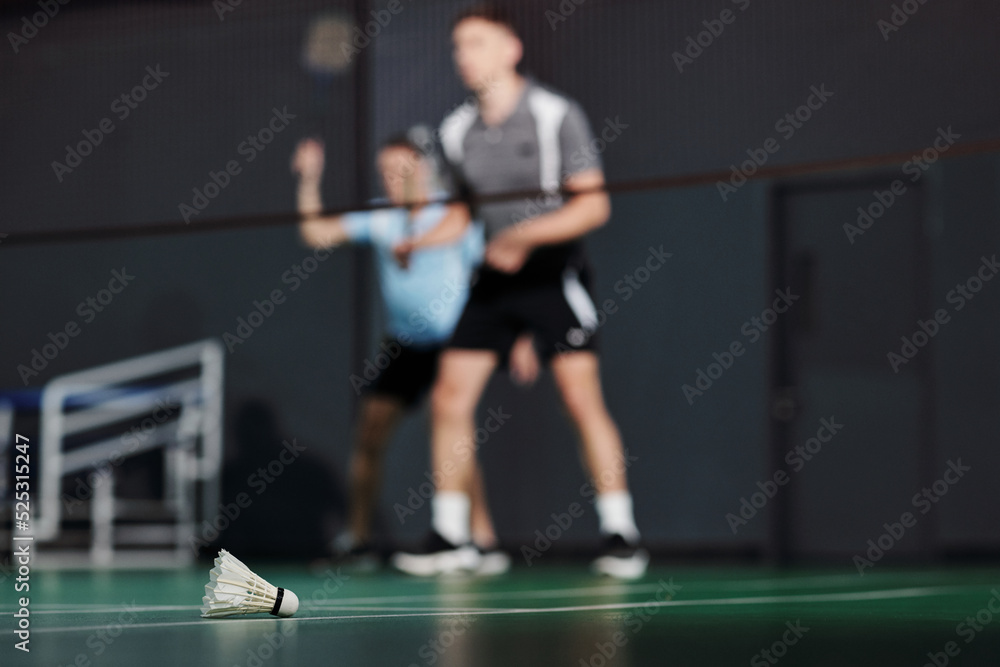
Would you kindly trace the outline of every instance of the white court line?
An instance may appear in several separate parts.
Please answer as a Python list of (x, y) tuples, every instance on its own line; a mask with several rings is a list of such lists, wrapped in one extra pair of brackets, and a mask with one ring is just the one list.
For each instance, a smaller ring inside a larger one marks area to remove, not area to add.
[(132, 605), (118, 604), (116, 605), (93, 605), (83, 608), (36, 609), (36, 605), (31, 605), (30, 610), (32, 615), (79, 614), (96, 614), (101, 613), (108, 614), (118, 612), (126, 613), (139, 612), (191, 611), (200, 609), (200, 605), (148, 605), (131, 607)]
[[(386, 603), (424, 602), (428, 601), (451, 602), (490, 600), (563, 598), (618, 595), (659, 591), (663, 587), (659, 584), (631, 584), (619, 583), (611, 585), (523, 591), (457, 592), (452, 593), (441, 591), (425, 594), (381, 597), (377, 596), (332, 599), (324, 602), (317, 602), (306, 599), (302, 604), (303, 609), (334, 609), (348, 606), (378, 604), (380, 609)], [(855, 574), (839, 574), (783, 579), (697, 581), (679, 586), (696, 590), (718, 586), (729, 590), (796, 587), (802, 585), (858, 581)], [(124, 610), (124, 605), (52, 603), (37, 603), (31, 607), (34, 613), (102, 613)], [(201, 605), (146, 605), (134, 609), (141, 612), (199, 610)], [(0, 605), (0, 613), (17, 611), (16, 605)]]
[[(337, 603), (342, 604), (390, 602), (402, 603), (435, 600), (450, 600), (454, 601), (491, 599), (495, 600), (508, 599), (542, 599), (556, 597), (584, 597), (592, 595), (616, 595), (632, 593), (655, 592), (662, 588), (659, 583), (647, 584), (615, 584), (596, 587), (579, 587), (564, 589), (553, 589), (526, 591), (500, 591), (479, 593), (469, 592), (456, 593), (438, 592), (428, 594), (382, 597), (366, 597), (337, 599)], [(856, 574), (819, 575), (797, 579), (735, 580), (701, 581), (686, 583), (681, 582), (680, 587), (689, 587), (693, 590), (719, 586), (730, 590), (780, 588), (796, 587), (804, 582), (811, 583), (857, 582), (858, 578)]]
[[(201, 605), (153, 605), (130, 607), (132, 606), (118, 605), (91, 605), (86, 608), (64, 609), (45, 609), (38, 610), (31, 606), (31, 615), (84, 614), (112, 614), (116, 612), (148, 612), (197, 611), (201, 610)], [(366, 606), (348, 605), (336, 605), (332, 606), (323, 606), (321, 610), (396, 611), (427, 611), (464, 612), (470, 609), (479, 610), (487, 610), (491, 608), (479, 607), (471, 608), (442, 606), (414, 607), (410, 606), (402, 607)], [(320, 606), (302, 605), (302, 610), (319, 610)]]
[[(541, 599), (555, 597), (577, 597), (627, 594), (631, 593), (654, 592), (663, 588), (658, 584), (616, 584), (608, 586), (522, 591), (499, 591), (478, 593), (470, 592), (456, 593), (440, 592), (416, 595), (381, 597), (377, 596), (350, 598), (341, 598), (330, 600), (330, 604), (341, 605), (419, 602), (428, 601), (456, 601), (494, 599)], [(61, 611), (68, 611), (91, 609), (98, 611), (112, 611), (124, 609), (123, 605), (51, 603)], [(200, 605), (168, 606), (150, 605), (138, 608), (139, 611), (153, 611), (181, 609), (200, 609)], [(13, 605), (0, 605), (0, 613), (16, 611), (17, 607)], [(306, 597), (302, 604), (303, 608), (318, 606), (322, 604), (311, 601)], [(45, 603), (32, 605), (32, 610), (46, 607)]]
[[(731, 605), (796, 604), (828, 602), (851, 602), (926, 597), (947, 594), (962, 590), (968, 590), (969, 586), (937, 586), (845, 593), (808, 594), (781, 596), (766, 596), (664, 601), (647, 600), (643, 602), (534, 608), (472, 609), (465, 611), (443, 611), (308, 617), (237, 619), (247, 623), (259, 623), (362, 620), (430, 617), (544, 614), (595, 611), (612, 611), (656, 607), (723, 606)], [(189, 621), (140, 623), (127, 624), (127, 628), (174, 628), (192, 626), (207, 627), (205, 623), (220, 624), (234, 623), (234, 619), (200, 619)], [(101, 625), (45, 628), (33, 628), (33, 633), (87, 632), (107, 628), (106, 624)]]
[(584, 597), (594, 595), (617, 595), (633, 593), (654, 592), (661, 590), (662, 586), (658, 584), (622, 584), (609, 586), (521, 591), (465, 592), (458, 593), (442, 591), (427, 594), (383, 597), (364, 597), (337, 599), (338, 604), (364, 604), (384, 602), (401, 603), (437, 600), (458, 601), (470, 600), (535, 599), (542, 599), (556, 597)]
[(856, 582), (860, 579), (854, 572), (847, 574), (838, 574), (816, 575), (797, 578), (793, 575), (781, 576), (780, 574), (775, 578), (732, 580), (707, 580), (695, 582), (699, 584), (723, 585), (728, 588), (743, 589), (791, 588), (810, 585), (826, 585), (844, 582)]
[[(377, 596), (331, 599), (328, 604), (336, 606), (433, 601), (448, 601), (459, 602), (471, 600), (540, 599), (567, 597), (607, 596), (658, 591), (662, 587), (658, 584), (628, 584), (620, 583), (601, 586), (581, 587), (524, 591), (458, 592), (451, 593), (442, 591), (425, 594), (381, 597)], [(746, 590), (777, 589), (814, 584), (819, 585), (858, 581), (855, 574), (835, 574), (795, 578), (794, 575), (783, 579), (715, 580), (681, 583), (681, 587), (699, 590), (718, 586), (730, 590)], [(35, 603), (31, 609), (47, 613), (78, 611), (82, 613), (99, 613), (124, 609), (123, 605), (80, 604), (62, 603)], [(151, 605), (136, 608), (142, 612), (147, 612), (201, 609), (199, 605), (157, 606)], [(303, 601), (303, 608), (327, 609), (326, 602)], [(0, 604), (0, 613), (17, 611), (17, 606)]]

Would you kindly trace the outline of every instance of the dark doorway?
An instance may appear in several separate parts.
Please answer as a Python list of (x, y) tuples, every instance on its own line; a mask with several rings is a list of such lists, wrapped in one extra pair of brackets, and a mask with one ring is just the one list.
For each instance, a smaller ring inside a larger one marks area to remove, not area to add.
[[(920, 190), (906, 179), (889, 176), (866, 179), (778, 185), (772, 190), (774, 289), (788, 289), (800, 298), (779, 321), (773, 342), (772, 467), (788, 471), (789, 483), (775, 498), (770, 546), (777, 560), (842, 560), (849, 566), (853, 555), (865, 555), (869, 540), (876, 540), (907, 511), (915, 514), (911, 499), (922, 488), (929, 458), (931, 416), (930, 401), (932, 338), (916, 337), (925, 342), (907, 362), (892, 364), (889, 353), (901, 354), (904, 336), (912, 341), (921, 321), (934, 319), (928, 300), (926, 248)], [(911, 555), (925, 547), (932, 530), (929, 517), (919, 516), (885, 553), (887, 559)]]

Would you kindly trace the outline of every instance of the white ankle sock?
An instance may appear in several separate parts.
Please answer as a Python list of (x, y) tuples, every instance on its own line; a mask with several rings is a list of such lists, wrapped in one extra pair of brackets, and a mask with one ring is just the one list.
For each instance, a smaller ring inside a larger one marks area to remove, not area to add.
[(432, 528), (450, 542), (456, 545), (464, 545), (470, 541), (470, 500), (467, 494), (460, 492), (437, 492), (432, 499)]
[(629, 543), (637, 542), (639, 538), (639, 532), (634, 521), (632, 497), (628, 491), (616, 491), (597, 495), (596, 505), (601, 533), (605, 535), (621, 534)]

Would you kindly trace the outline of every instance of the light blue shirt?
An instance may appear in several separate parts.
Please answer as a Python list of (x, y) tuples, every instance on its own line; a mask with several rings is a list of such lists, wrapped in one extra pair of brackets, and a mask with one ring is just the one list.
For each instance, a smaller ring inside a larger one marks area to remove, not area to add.
[(343, 226), (352, 242), (369, 243), (375, 250), (379, 281), (385, 309), (387, 333), (404, 344), (429, 345), (443, 344), (450, 338), (467, 300), (472, 272), (481, 261), (484, 245), (482, 224), (472, 223), (462, 238), (455, 243), (420, 250), (412, 254), (408, 269), (401, 269), (392, 255), (392, 248), (404, 239), (423, 234), (437, 225), (445, 215), (446, 207), (440, 204), (431, 204), (421, 209), (411, 224), (406, 208), (391, 208), (345, 214)]

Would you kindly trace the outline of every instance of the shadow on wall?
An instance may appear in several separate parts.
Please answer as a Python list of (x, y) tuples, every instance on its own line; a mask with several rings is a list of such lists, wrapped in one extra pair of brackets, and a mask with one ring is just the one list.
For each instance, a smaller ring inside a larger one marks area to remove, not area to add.
[(200, 545), (211, 554), (219, 548), (225, 548), (243, 556), (322, 556), (328, 554), (328, 546), (345, 521), (346, 501), (338, 476), (321, 457), (314, 454), (311, 446), (296, 438), (284, 436), (272, 407), (264, 400), (253, 398), (242, 401), (233, 411), (233, 437), (236, 455), (223, 466), (220, 505), (215, 516), (202, 523), (197, 531)]

